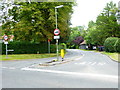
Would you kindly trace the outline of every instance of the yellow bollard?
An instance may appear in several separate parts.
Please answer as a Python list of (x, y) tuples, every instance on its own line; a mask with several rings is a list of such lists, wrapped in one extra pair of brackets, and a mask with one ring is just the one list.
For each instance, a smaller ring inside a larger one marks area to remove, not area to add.
[(65, 54), (65, 50), (63, 49), (61, 49), (61, 53), (62, 61), (63, 61)]

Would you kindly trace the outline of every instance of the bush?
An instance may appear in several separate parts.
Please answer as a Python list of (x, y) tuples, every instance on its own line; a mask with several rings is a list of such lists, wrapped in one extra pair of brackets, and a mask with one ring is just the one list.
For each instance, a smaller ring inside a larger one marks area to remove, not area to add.
[[(12, 52), (7, 52), (10, 54), (31, 54), (44, 53), (48, 53), (48, 46), (47, 42), (45, 42), (35, 43), (27, 42), (23, 41), (25, 42), (21, 42), (15, 41), (17, 42), (10, 42), (8, 45), (8, 50), (11, 49), (15, 50)], [(2, 44), (2, 54), (5, 54), (6, 48), (5, 44)], [(53, 50), (50, 50), (54, 53), (55, 52), (55, 48), (50, 48)]]
[(67, 45), (64, 43), (60, 43), (59, 46), (59, 50), (63, 49), (67, 49)]
[(116, 42), (115, 47), (116, 45), (116, 51), (120, 53), (120, 37)]
[(50, 47), (50, 51), (51, 53), (55, 53), (56, 51), (56, 45), (55, 44), (51, 44)]
[(120, 45), (119, 42), (120, 44), (119, 38), (115, 37), (110, 37), (106, 39), (104, 43), (105, 51), (108, 52), (118, 52), (120, 48), (119, 45)]

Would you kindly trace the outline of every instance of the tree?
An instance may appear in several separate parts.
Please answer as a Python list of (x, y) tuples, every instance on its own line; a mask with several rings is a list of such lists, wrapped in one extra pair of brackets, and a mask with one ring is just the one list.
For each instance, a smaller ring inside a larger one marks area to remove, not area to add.
[(80, 45), (80, 42), (81, 44), (84, 40), (83, 37), (79, 36), (80, 37), (76, 37), (76, 39), (72, 41), (78, 45)]
[[(86, 34), (85, 26), (77, 26), (75, 27), (71, 27), (70, 32), (69, 38), (66, 43), (67, 43), (67, 46), (70, 47), (74, 46), (74, 47), (78, 46), (81, 42), (81, 39), (79, 38), (81, 35), (81, 38), (84, 38)], [(80, 41), (79, 42), (79, 40), (80, 40)]]
[(120, 34), (119, 29), (120, 25), (118, 25), (116, 18), (116, 16), (117, 8), (115, 4), (112, 3), (114, 2), (110, 2), (109, 4), (108, 2), (102, 13), (99, 14), (101, 15), (98, 15), (96, 22), (90, 21), (92, 22), (89, 22), (87, 33), (86, 37), (85, 38), (88, 44), (101, 45), (103, 45), (105, 40), (107, 39), (105, 38), (112, 37), (120, 37)]
[(70, 35), (68, 41), (66, 41), (70, 43), (73, 42), (73, 39), (74, 41), (76, 37), (82, 36), (84, 38), (86, 34), (85, 26), (78, 26), (74, 27), (71, 27), (70, 31)]
[[(13, 33), (15, 37), (16, 40), (23, 40), (36, 42), (45, 41), (48, 39), (51, 39), (52, 41), (54, 34), (53, 36), (53, 32), (55, 28), (55, 13), (54, 8), (59, 5), (63, 5), (65, 6), (59, 9), (58, 10), (58, 27), (60, 30), (62, 34), (61, 35), (61, 40), (63, 41), (67, 40), (70, 32), (69, 27), (70, 20), (72, 12), (72, 8), (74, 4), (74, 2), (41, 2), (30, 2), (32, 3), (26, 2), (22, 2), (18, 3), (15, 3), (17, 6), (12, 6), (14, 7), (13, 8), (9, 10), (9, 15), (13, 17), (12, 18), (9, 25), (12, 25), (9, 27), (13, 27), (12, 28), (8, 30), (12, 31), (9, 33)], [(7, 24), (5, 22), (2, 26), (3, 28), (3, 32), (7, 32), (6, 30), (9, 26), (5, 25)], [(18, 7), (18, 4), (20, 6)]]
[[(94, 21), (90, 21), (88, 25), (87, 32), (87, 36), (86, 34), (85, 39), (87, 43), (87, 44), (91, 44), (95, 45), (99, 43), (97, 42), (100, 41), (101, 41), (99, 37), (100, 37), (100, 31), (98, 30), (96, 30), (96, 23)], [(102, 42), (98, 42), (100, 43)]]

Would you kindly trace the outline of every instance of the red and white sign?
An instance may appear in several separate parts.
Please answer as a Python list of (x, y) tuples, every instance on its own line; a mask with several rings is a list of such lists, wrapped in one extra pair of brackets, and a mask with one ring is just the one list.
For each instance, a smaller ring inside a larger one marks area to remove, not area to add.
[(8, 36), (6, 35), (4, 36), (4, 40), (8, 41), (6, 40), (8, 40)]
[(54, 35), (56, 35), (56, 36), (60, 34), (60, 30), (59, 29), (55, 29), (54, 31)]

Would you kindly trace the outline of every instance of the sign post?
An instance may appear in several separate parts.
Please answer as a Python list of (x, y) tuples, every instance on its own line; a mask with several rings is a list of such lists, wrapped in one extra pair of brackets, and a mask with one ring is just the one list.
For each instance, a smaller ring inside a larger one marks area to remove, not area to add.
[[(57, 36), (61, 33), (60, 32), (58, 28), (57, 30), (57, 24), (58, 26), (57, 21), (57, 9), (63, 7), (63, 5), (59, 5), (61, 6), (56, 6), (55, 9), (55, 17), (56, 21), (55, 19), (56, 23), (56, 29), (54, 31), (54, 35)], [(58, 56), (58, 39), (60, 38), (56, 38), (56, 45), (57, 51), (56, 49), (57, 53), (57, 61), (59, 59)]]
[(50, 55), (50, 39), (48, 39), (48, 52)]
[(6, 58), (9, 58), (7, 57), (8, 53), (7, 50), (8, 52), (7, 47), (7, 42), (6, 45)]
[(59, 60), (59, 56), (58, 43), (58, 39), (60, 39), (60, 36), (57, 36), (60, 34), (60, 30), (59, 29), (55, 29), (54, 32), (54, 36), (55, 34), (54, 39), (56, 39), (56, 48), (57, 58), (57, 62)]
[(9, 58), (7, 57), (8, 53), (7, 50), (8, 52), (7, 48), (8, 40), (8, 36), (6, 35), (4, 35), (3, 39), (4, 37), (4, 43), (6, 46), (6, 58)]
[[(5, 35), (3, 36), (4, 42), (4, 43), (6, 46), (6, 58), (8, 58), (8, 51), (15, 51), (13, 50), (8, 50), (8, 46), (6, 45), (8, 45), (8, 41), (9, 39), (7, 35)], [(12, 38), (13, 40), (13, 35)]]

